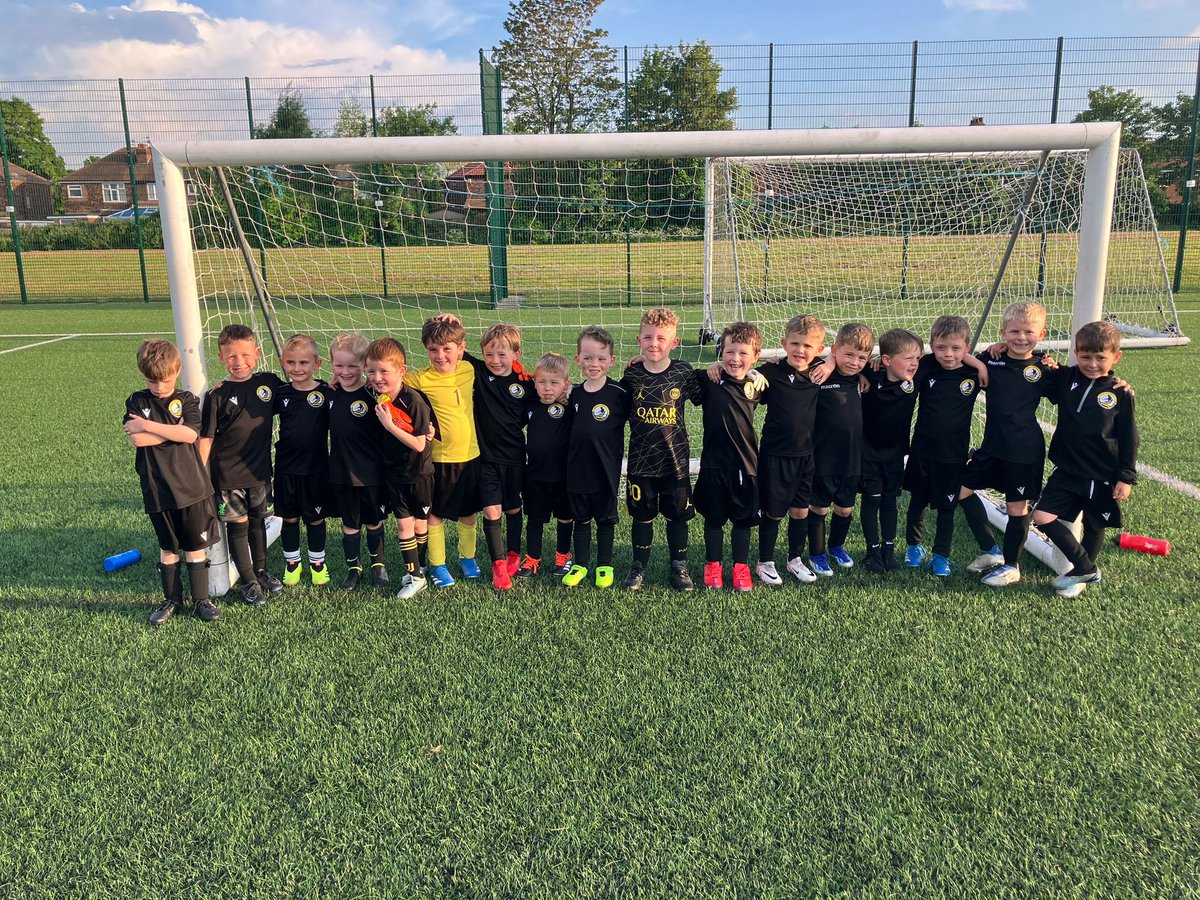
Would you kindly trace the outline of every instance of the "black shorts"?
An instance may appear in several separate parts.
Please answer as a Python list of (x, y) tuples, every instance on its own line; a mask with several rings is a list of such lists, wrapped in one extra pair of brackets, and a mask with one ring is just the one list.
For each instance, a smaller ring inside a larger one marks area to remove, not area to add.
[(771, 456), (760, 456), (758, 473), (761, 510), (763, 515), (773, 519), (781, 519), (790, 508), (807, 508), (810, 504), (814, 467), (813, 455), (809, 454), (801, 457)]
[(277, 474), (273, 483), (275, 513), (286, 520), (300, 518), (307, 524), (312, 524), (321, 520), (330, 513), (329, 506), (329, 490), (326, 474)]
[(962, 486), (972, 490), (991, 489), (1004, 492), (1006, 502), (1036, 501), (1041, 493), (1041, 485), (1044, 468), (1044, 463), (1018, 463), (1004, 460), (976, 450), (966, 466), (962, 478)]
[(607, 490), (600, 490), (587, 493), (569, 493), (568, 497), (571, 511), (571, 518), (577, 522), (584, 522), (594, 520), (599, 523), (616, 523), (618, 519), (617, 500), (616, 495), (611, 493)]
[(721, 469), (701, 468), (694, 490), (694, 502), (697, 510), (705, 520), (706, 524), (719, 527), (727, 522), (746, 527), (757, 525), (760, 520), (758, 482), (757, 477), (748, 475), (740, 471)]
[(903, 488), (910, 493), (910, 505), (929, 506), (936, 510), (953, 509), (957, 502), (958, 495), (962, 484), (962, 475), (966, 464), (928, 460), (911, 454), (904, 472)]
[(433, 476), (425, 476), (417, 481), (406, 483), (390, 482), (386, 485), (389, 509), (398, 519), (411, 517), (418, 520), (427, 520), (431, 508), (433, 487)]
[(695, 517), (690, 478), (677, 478), (673, 476), (627, 477), (626, 507), (629, 514), (636, 522), (652, 521), (660, 512), (667, 521), (686, 522)]
[(330, 493), (336, 513), (340, 518), (344, 527), (352, 529), (375, 526), (384, 521), (388, 514), (387, 488), (382, 485), (361, 486), (330, 484)]
[(1082, 511), (1085, 523), (1101, 528), (1121, 527), (1122, 521), (1120, 505), (1112, 496), (1114, 484), (1110, 482), (1094, 481), (1065, 474), (1056, 468), (1049, 477), (1037, 505), (1039, 511), (1052, 514), (1065, 521), (1073, 521)]
[(439, 519), (453, 520), (474, 515), (481, 510), (479, 486), (481, 460), (477, 457), (467, 462), (455, 463), (434, 463), (434, 476), (433, 499), (431, 513)]
[(899, 496), (902, 487), (904, 471), (904, 461), (903, 456), (883, 461), (862, 460), (862, 472), (860, 480), (860, 492), (865, 495)]
[(857, 474), (836, 476), (815, 476), (813, 480), (811, 506), (822, 508), (834, 505), (844, 508), (854, 508), (862, 475)]
[(526, 478), (524, 486), (524, 510), (529, 521), (546, 523), (553, 517), (558, 520), (567, 521), (572, 519), (571, 503), (566, 489), (566, 481), (548, 482), (537, 481)]
[(520, 509), (522, 505), (522, 491), (525, 467), (520, 464), (510, 464), (482, 461), (479, 470), (479, 491), (481, 507), (498, 505), (504, 510)]
[(273, 503), (272, 482), (267, 482), (245, 488), (236, 488), (217, 491), (214, 498), (218, 517), (224, 523), (234, 522), (247, 517), (266, 518), (271, 515)]
[(169, 509), (148, 514), (162, 550), (173, 553), (190, 552), (206, 549), (221, 539), (212, 499), (206, 499), (183, 508)]

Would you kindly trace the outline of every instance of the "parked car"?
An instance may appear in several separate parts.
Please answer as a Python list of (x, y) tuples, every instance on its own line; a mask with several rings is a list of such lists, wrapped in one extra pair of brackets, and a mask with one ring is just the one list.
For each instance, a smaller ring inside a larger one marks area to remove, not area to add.
[(153, 207), (143, 206), (136, 209), (133, 207), (129, 207), (103, 217), (104, 221), (120, 221), (132, 222), (138, 217), (144, 218), (158, 215), (159, 211), (157, 207)]

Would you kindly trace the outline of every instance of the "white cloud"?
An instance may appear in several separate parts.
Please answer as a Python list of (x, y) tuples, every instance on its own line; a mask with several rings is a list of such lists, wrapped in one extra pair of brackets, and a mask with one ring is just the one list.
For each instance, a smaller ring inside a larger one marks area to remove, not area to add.
[(943, 0), (944, 6), (948, 9), (961, 9), (969, 11), (992, 12), (1012, 12), (1026, 9), (1028, 5), (1027, 0)]

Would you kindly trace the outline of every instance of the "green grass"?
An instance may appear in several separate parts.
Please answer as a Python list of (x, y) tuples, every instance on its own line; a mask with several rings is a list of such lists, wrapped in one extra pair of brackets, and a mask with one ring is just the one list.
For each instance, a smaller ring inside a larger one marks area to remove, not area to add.
[[(1191, 896), (1200, 882), (1199, 657), (1200, 504), (1149, 481), (1138, 486), (1126, 511), (1134, 529), (1173, 540), (1167, 559), (1106, 549), (1103, 583), (1070, 603), (1052, 595), (1046, 570), (1031, 562), (1021, 586), (988, 592), (962, 571), (944, 583), (908, 570), (883, 580), (856, 570), (809, 587), (735, 594), (566, 590), (542, 580), (503, 596), (472, 584), (402, 604), (387, 593), (296, 590), (261, 611), (226, 601), (224, 620), (208, 627), (187, 616), (154, 631), (145, 622), (159, 590), (151, 561), (105, 576), (101, 557), (134, 546), (155, 554), (120, 420), (123, 397), (140, 385), (132, 361), (138, 337), (84, 337), (0, 356), (0, 746), (0, 896), (602, 896)], [(1185, 387), (1200, 355), (1190, 348), (1128, 354), (1120, 369), (1136, 385), (1145, 461), (1200, 484), (1194, 434), (1200, 403)], [(0, 308), (0, 335), (170, 331), (170, 313), (159, 306)], [(1200, 335), (1200, 296), (1182, 297), (1185, 330)], [(627, 531), (618, 530), (618, 571), (628, 565)], [(970, 558), (969, 536), (960, 524), (955, 559)], [(0, 351), (38, 340), (0, 338)], [(659, 548), (651, 580), (666, 581)]]

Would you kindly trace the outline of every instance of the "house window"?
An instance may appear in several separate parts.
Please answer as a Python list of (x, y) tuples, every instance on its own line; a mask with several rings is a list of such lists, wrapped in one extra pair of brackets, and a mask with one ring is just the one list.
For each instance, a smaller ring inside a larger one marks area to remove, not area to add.
[(147, 189), (147, 194), (146, 199), (148, 200), (157, 201), (157, 187), (156, 183), (148, 183), (146, 187)]
[(126, 185), (122, 182), (105, 182), (103, 185), (103, 201), (106, 203), (126, 203)]
[(186, 183), (186, 194), (189, 196), (198, 196), (198, 187), (194, 181), (188, 180)]
[(70, 199), (82, 199), (84, 195), (84, 190), (82, 185), (76, 184), (71, 184), (67, 186), (67, 197)]

